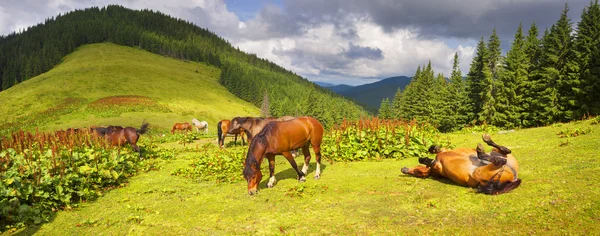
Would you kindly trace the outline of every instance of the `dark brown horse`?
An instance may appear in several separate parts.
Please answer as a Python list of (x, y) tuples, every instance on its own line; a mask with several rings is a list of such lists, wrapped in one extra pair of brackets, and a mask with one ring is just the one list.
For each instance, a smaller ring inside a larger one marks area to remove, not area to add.
[(171, 131), (172, 134), (174, 134), (175, 130), (180, 130), (185, 132), (190, 131), (191, 133), (192, 129), (192, 125), (191, 125), (187, 122), (183, 122), (185, 123), (175, 123), (172, 128)]
[(481, 192), (488, 194), (499, 194), (508, 192), (516, 188), (520, 185), (521, 181), (518, 177), (519, 166), (515, 158), (510, 154), (512, 150), (494, 143), (488, 135), (483, 135), (484, 142), (490, 146), (494, 147), (492, 153), (485, 153), (483, 148), (479, 143), (477, 149), (461, 148), (450, 150), (443, 149), (438, 146), (434, 146), (430, 147), (429, 152), (437, 154), (435, 160), (427, 158), (419, 158), (419, 163), (426, 166), (419, 166), (412, 168), (402, 167), (402, 173), (424, 178), (430, 176), (434, 176), (447, 178), (460, 185), (476, 188)]
[(231, 125), (228, 130), (243, 129), (249, 133), (248, 142), (251, 143), (253, 137), (259, 133), (269, 122), (276, 121), (285, 121), (294, 119), (297, 117), (289, 116), (284, 116), (279, 118), (271, 117), (266, 118), (254, 117), (236, 117), (231, 120)]
[(111, 126), (105, 128), (103, 127), (95, 127), (91, 129), (100, 136), (105, 138), (110, 145), (117, 146), (121, 146), (127, 143), (131, 145), (134, 150), (138, 152), (140, 157), (142, 156), (140, 148), (136, 144), (142, 134), (146, 133), (148, 128), (149, 124), (145, 122), (143, 122), (140, 129), (136, 129), (132, 127)]
[(242, 144), (245, 145), (244, 136), (244, 130), (240, 128), (230, 130), (231, 121), (229, 120), (220, 120), (217, 125), (217, 129), (218, 141), (219, 147), (223, 148), (224, 147), (224, 143), (225, 137), (229, 134), (234, 135), (234, 145), (237, 141), (237, 136), (240, 135), (242, 140)]
[[(299, 181), (304, 182), (308, 170), (308, 166), (311, 158), (309, 148), (311, 144), (315, 153), (317, 165), (315, 173), (315, 179), (320, 179), (320, 166), (321, 158), (320, 147), (324, 130), (320, 122), (311, 117), (300, 117), (289, 121), (272, 122), (268, 123), (253, 139), (248, 150), (243, 174), (248, 184), (248, 193), (251, 195), (257, 192), (258, 185), (262, 179), (262, 174), (260, 170), (260, 166), (265, 156), (269, 161), (270, 179), (267, 185), (269, 188), (273, 187), (276, 180), (274, 175), (275, 155), (282, 154), (289, 162), (293, 168), (297, 172)], [(299, 169), (290, 151), (301, 148), (305, 157), (304, 165), (301, 172)]]

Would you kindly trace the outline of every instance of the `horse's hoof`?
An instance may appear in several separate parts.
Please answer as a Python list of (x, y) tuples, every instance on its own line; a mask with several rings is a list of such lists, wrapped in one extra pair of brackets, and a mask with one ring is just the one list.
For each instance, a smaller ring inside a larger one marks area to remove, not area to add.
[(303, 175), (299, 180), (299, 182), (305, 182), (306, 180), (306, 179)]
[(267, 184), (268, 189), (269, 188), (273, 188), (275, 186), (272, 184)]
[(314, 177), (315, 180), (319, 180), (320, 178), (320, 176), (316, 175)]
[(483, 134), (482, 136), (482, 140), (487, 143), (491, 142), (491, 138), (489, 134)]
[(402, 173), (407, 174), (408, 174), (409, 170), (409, 168), (405, 167), (404, 166), (401, 170)]

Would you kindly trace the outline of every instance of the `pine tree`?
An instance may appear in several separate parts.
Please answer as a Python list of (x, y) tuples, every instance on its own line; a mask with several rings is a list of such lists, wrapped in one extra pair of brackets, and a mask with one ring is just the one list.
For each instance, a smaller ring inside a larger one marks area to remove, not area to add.
[(569, 66), (568, 62), (573, 59), (573, 54), (572, 45), (573, 39), (571, 22), (567, 15), (568, 11), (568, 6), (566, 3), (560, 18), (555, 25), (552, 26), (549, 32), (543, 41), (543, 49), (541, 57), (541, 75), (546, 88), (542, 95), (545, 100), (540, 104), (545, 104), (545, 109), (541, 116), (548, 122), (567, 121), (573, 118), (573, 114), (576, 106), (574, 87), (575, 89), (579, 84), (578, 78), (572, 76), (573, 72), (580, 70), (573, 66)]
[(402, 91), (399, 87), (391, 102), (390, 107), (392, 118), (400, 119), (402, 118), (401, 115), (400, 108), (402, 95)]
[(525, 54), (528, 58), (527, 78), (524, 82), (522, 88), (518, 90), (519, 94), (522, 94), (522, 108), (521, 112), (522, 126), (529, 127), (540, 124), (536, 121), (537, 113), (543, 109), (542, 105), (535, 102), (539, 97), (542, 88), (539, 75), (540, 69), (539, 65), (541, 48), (541, 43), (538, 38), (539, 32), (535, 23), (533, 23), (529, 29), (524, 48)]
[(415, 95), (418, 93), (417, 85), (421, 79), (422, 75), (421, 67), (419, 65), (414, 75), (411, 80), (411, 81), (405, 88), (402, 95), (399, 99), (398, 108), (399, 106), (398, 113), (399, 117), (406, 120), (409, 120), (415, 117), (415, 109), (414, 109), (417, 105), (417, 99)]
[(574, 53), (574, 60), (570, 61), (569, 66), (572, 68), (579, 68), (579, 71), (570, 75), (579, 79), (580, 84), (574, 90), (577, 101), (580, 106), (574, 117), (577, 118), (590, 113), (593, 114), (592, 110), (596, 109), (597, 100), (592, 100), (600, 91), (596, 90), (593, 90), (596, 76), (589, 72), (595, 65), (591, 65), (590, 62), (592, 55), (597, 47), (597, 42), (600, 41), (600, 6), (597, 1), (591, 2), (589, 6), (585, 7), (581, 15), (581, 20), (577, 26), (577, 32), (573, 43)]
[(527, 71), (529, 67), (529, 59), (525, 53), (525, 39), (522, 32), (522, 26), (520, 23), (511, 47), (507, 55), (505, 63), (505, 69), (499, 78), (501, 86), (498, 87), (496, 99), (497, 105), (497, 125), (504, 127), (511, 127), (520, 126), (520, 114), (523, 109), (524, 111), (522, 96), (519, 92), (521, 91), (527, 79), (528, 75)]
[(386, 98), (382, 100), (378, 114), (379, 118), (385, 119), (389, 119), (392, 118), (391, 112), (391, 108), (390, 103), (388, 98)]
[(455, 53), (453, 63), (453, 68), (448, 87), (448, 92), (449, 120), (449, 130), (455, 130), (460, 128), (466, 124), (468, 120), (468, 114), (470, 106), (468, 97), (468, 93), (464, 79), (463, 79), (459, 64), (459, 58), (457, 53)]
[(488, 124), (492, 123), (495, 111), (494, 104), (495, 102), (493, 96), (493, 81), (492, 74), (488, 58), (489, 53), (483, 38), (482, 37), (477, 46), (477, 51), (475, 56), (472, 61), (470, 70), (467, 76), (467, 84), (469, 88), (469, 98), (472, 105), (473, 116), (469, 118), (470, 122), (477, 123), (483, 122)]

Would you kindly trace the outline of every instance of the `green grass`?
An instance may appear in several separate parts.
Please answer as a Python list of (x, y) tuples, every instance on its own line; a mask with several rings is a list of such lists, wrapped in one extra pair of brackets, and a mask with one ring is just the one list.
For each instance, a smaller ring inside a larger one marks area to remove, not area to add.
[[(128, 186), (112, 190), (96, 201), (85, 203), (70, 211), (58, 212), (52, 222), (22, 230), (21, 234), (38, 233), (42, 235), (121, 235), (125, 234), (146, 235), (271, 234), (404, 235), (456, 234), (461, 235), (517, 235), (598, 234), (600, 219), (600, 185), (598, 152), (600, 144), (600, 125), (590, 125), (590, 120), (491, 135), (496, 142), (511, 148), (520, 165), (521, 186), (507, 194), (495, 196), (479, 194), (473, 189), (455, 185), (445, 180), (415, 178), (401, 174), (400, 167), (418, 165), (417, 158), (376, 162), (333, 163), (325, 161), (321, 180), (314, 180), (314, 158), (307, 183), (296, 182), (296, 175), (283, 157), (277, 156), (276, 175), (279, 181), (273, 189), (266, 189), (267, 177), (263, 178), (258, 196), (249, 196), (246, 192), (246, 183), (242, 181), (229, 184), (218, 184), (211, 182), (199, 182), (171, 175), (174, 170), (187, 165), (195, 156), (194, 152), (181, 153), (176, 159), (164, 162), (161, 170), (142, 174), (130, 179)], [(459, 147), (473, 147), (481, 141), (481, 133), (447, 134), (453, 144)], [(571, 138), (561, 138), (557, 134), (564, 130), (574, 130), (579, 128), (592, 130), (586, 134)], [(267, 163), (262, 163), (263, 173), (267, 174)]]
[[(213, 133), (217, 131), (213, 128), (219, 120), (245, 115), (259, 115), (259, 110), (251, 104), (239, 99), (217, 82), (221, 72), (218, 68), (195, 62), (187, 62), (153, 54), (139, 49), (104, 43), (83, 46), (64, 58), (62, 63), (48, 72), (26, 81), (0, 93), (0, 126), (9, 123), (16, 124), (32, 131), (36, 127), (44, 131), (95, 125), (128, 125), (138, 127), (145, 118), (153, 127), (170, 128), (174, 122), (190, 122), (193, 117), (208, 121)], [(154, 105), (141, 106), (131, 112), (126, 109), (111, 109), (123, 111), (118, 114), (103, 114), (92, 106), (95, 101), (112, 96), (130, 96), (132, 95), (147, 97)], [(59, 106), (59, 104), (70, 105), (69, 109)]]

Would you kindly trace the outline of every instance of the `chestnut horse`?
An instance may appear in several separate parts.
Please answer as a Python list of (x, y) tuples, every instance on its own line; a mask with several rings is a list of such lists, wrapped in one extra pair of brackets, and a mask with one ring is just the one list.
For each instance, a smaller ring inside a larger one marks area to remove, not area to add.
[(426, 166), (419, 166), (412, 168), (402, 167), (402, 173), (424, 178), (431, 176), (444, 177), (449, 179), (460, 185), (476, 188), (481, 192), (494, 195), (508, 192), (516, 188), (520, 185), (521, 181), (518, 177), (519, 166), (515, 158), (510, 154), (511, 150), (492, 141), (489, 135), (483, 134), (483, 141), (494, 148), (490, 154), (484, 152), (483, 146), (478, 144), (477, 149), (461, 148), (450, 150), (442, 149), (438, 146), (431, 146), (429, 150), (432, 153), (437, 153), (435, 160), (427, 158), (419, 158), (419, 163)]
[[(267, 187), (272, 188), (276, 180), (274, 175), (275, 155), (282, 154), (289, 162), (298, 175), (298, 179), (301, 183), (305, 181), (309, 163), (311, 158), (309, 148), (311, 144), (315, 153), (315, 157), (317, 164), (314, 179), (319, 179), (321, 174), (320, 167), (321, 158), (320, 147), (324, 130), (320, 122), (311, 117), (300, 117), (289, 121), (272, 122), (268, 123), (253, 139), (248, 150), (243, 174), (248, 184), (248, 192), (251, 196), (256, 193), (262, 177), (260, 166), (265, 156), (269, 161), (270, 178)], [(301, 172), (299, 169), (290, 151), (301, 148), (305, 157), (304, 165)]]
[(174, 134), (174, 131), (177, 130), (181, 130), (185, 132), (190, 131), (192, 131), (192, 126), (187, 122), (183, 122), (185, 123), (175, 123), (172, 128), (171, 131), (172, 134)]
[(237, 136), (240, 135), (242, 139), (242, 145), (245, 145), (244, 136), (244, 130), (240, 128), (234, 130), (230, 130), (231, 122), (230, 120), (222, 120), (218, 122), (217, 126), (218, 144), (220, 148), (224, 148), (224, 141), (227, 134), (231, 134), (234, 135), (234, 145), (237, 141)]
[(146, 133), (148, 128), (149, 124), (145, 122), (143, 122), (140, 129), (136, 129), (132, 127), (111, 126), (105, 128), (103, 127), (96, 127), (92, 128), (92, 131), (97, 133), (100, 136), (105, 138), (111, 145), (116, 146), (121, 146), (128, 142), (134, 150), (138, 152), (140, 157), (142, 156), (141, 150), (136, 144), (142, 134)]
[(249, 133), (248, 142), (251, 143), (253, 137), (259, 133), (265, 126), (267, 124), (272, 121), (287, 121), (296, 118), (292, 116), (284, 116), (279, 118), (271, 117), (266, 118), (254, 117), (236, 117), (231, 120), (231, 126), (229, 127), (229, 131), (242, 128)]

